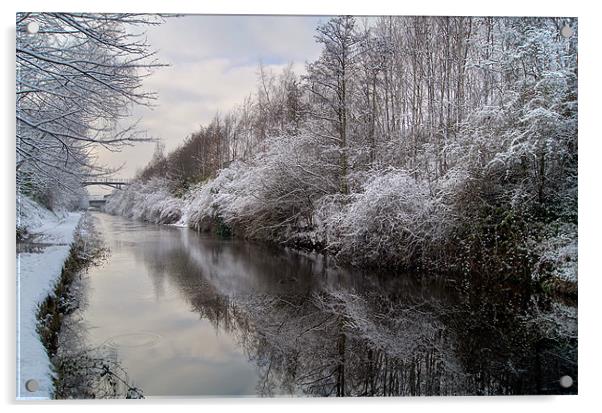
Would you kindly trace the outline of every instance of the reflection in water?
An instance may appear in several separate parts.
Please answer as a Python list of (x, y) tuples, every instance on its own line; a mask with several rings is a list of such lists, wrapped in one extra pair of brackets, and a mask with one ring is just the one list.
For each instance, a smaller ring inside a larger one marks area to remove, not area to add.
[[(149, 395), (256, 394), (264, 396), (286, 394), (323, 396), (577, 393), (577, 384), (562, 390), (557, 380), (566, 374), (577, 380), (576, 308), (546, 299), (533, 293), (483, 280), (448, 283), (401, 275), (371, 274), (334, 268), (326, 258), (237, 241), (222, 240), (201, 236), (190, 230), (130, 222), (122, 218), (97, 215), (107, 241), (112, 247), (111, 265), (90, 278), (111, 277), (106, 286), (92, 289), (95, 304), (87, 310), (101, 337), (108, 324), (123, 324), (163, 336), (155, 346), (120, 350), (120, 355), (132, 379)], [(113, 300), (128, 300), (127, 313), (105, 302), (109, 293)], [(196, 347), (198, 352), (188, 352), (183, 363), (182, 352), (173, 348)], [(144, 296), (145, 282), (150, 281), (152, 300)], [(161, 370), (160, 377), (148, 373), (153, 365)], [(215, 348), (209, 343), (217, 337), (222, 341)], [(182, 381), (199, 384), (183, 388)], [(213, 371), (206, 366), (219, 365)], [(187, 316), (194, 313), (196, 322)]]

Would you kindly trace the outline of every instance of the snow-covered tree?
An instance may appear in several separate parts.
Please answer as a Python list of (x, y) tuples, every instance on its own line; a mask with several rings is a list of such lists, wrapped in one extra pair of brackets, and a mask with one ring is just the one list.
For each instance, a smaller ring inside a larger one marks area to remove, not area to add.
[[(567, 23), (576, 31), (576, 20), (555, 18), (386, 17), (363, 19), (359, 25), (352, 16), (339, 16), (318, 25), (316, 40), (322, 47), (320, 58), (307, 64), (307, 73), (300, 81), (289, 68), (279, 75), (259, 64), (257, 89), (234, 111), (216, 117), (164, 158), (171, 191), (164, 196), (184, 195), (182, 223), (202, 230), (225, 226), (238, 235), (312, 248), (324, 248), (343, 261), (357, 264), (432, 268), (463, 272), (509, 272), (522, 277), (539, 277), (572, 271), (577, 258), (577, 39), (561, 37), (560, 28)], [(146, 178), (158, 175), (154, 160), (142, 175)]]
[(354, 91), (352, 84), (353, 77), (357, 72), (357, 63), (359, 51), (358, 45), (360, 41), (355, 28), (355, 18), (351, 16), (342, 16), (331, 19), (317, 28), (316, 41), (324, 46), (320, 59), (308, 65), (307, 88), (311, 98), (310, 111), (310, 117), (313, 121), (310, 129), (331, 147), (325, 145), (325, 151), (333, 151), (336, 155), (336, 160), (339, 166), (339, 192), (346, 195), (349, 191), (348, 175), (349, 171), (349, 134), (351, 118), (349, 113)]
[[(129, 14), (43, 13), (18, 13), (17, 18), (16, 77), (17, 165), (17, 182), (20, 190), (47, 186), (51, 182), (64, 191), (76, 191), (79, 186), (75, 185), (82, 176), (106, 173), (107, 169), (95, 162), (94, 150), (101, 147), (117, 151), (121, 146), (149, 139), (133, 125), (123, 125), (121, 121), (128, 115), (132, 104), (149, 104), (155, 96), (142, 90), (142, 80), (157, 63), (152, 52), (142, 38), (141, 27), (160, 23), (160, 18), (147, 15)], [(38, 25), (38, 33), (28, 33), (27, 25)]]

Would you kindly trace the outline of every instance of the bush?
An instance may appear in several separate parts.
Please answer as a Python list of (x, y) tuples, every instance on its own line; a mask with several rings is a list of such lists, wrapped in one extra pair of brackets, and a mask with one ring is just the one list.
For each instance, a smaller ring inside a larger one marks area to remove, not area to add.
[(155, 223), (168, 224), (172, 224), (178, 222), (182, 216), (183, 201), (173, 196), (169, 191), (169, 182), (163, 179), (158, 178), (154, 178), (146, 182), (134, 182), (123, 190), (115, 190), (105, 205), (105, 211), (109, 213), (122, 215), (131, 218)]
[(389, 169), (371, 178), (364, 186), (363, 192), (346, 196), (337, 195), (323, 198), (316, 214), (322, 225), (324, 237), (329, 249), (336, 253), (339, 259), (356, 265), (412, 267), (421, 262), (423, 257), (437, 245), (444, 241), (448, 226), (444, 202), (424, 184), (418, 182), (405, 171), (396, 169)]

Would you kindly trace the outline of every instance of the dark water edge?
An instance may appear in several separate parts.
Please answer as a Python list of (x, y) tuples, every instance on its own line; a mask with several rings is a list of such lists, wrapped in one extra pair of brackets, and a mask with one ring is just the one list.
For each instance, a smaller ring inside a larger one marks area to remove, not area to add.
[[(555, 298), (530, 285), (497, 282), (486, 277), (457, 280), (413, 275), (337, 268), (327, 256), (272, 247), (233, 239), (207, 237), (188, 229), (141, 223), (98, 213), (94, 214), (112, 255), (104, 266), (90, 270), (91, 302), (82, 317), (93, 326), (91, 344), (109, 348), (127, 371), (132, 382), (148, 396), (250, 395), (375, 396), (576, 394), (578, 390), (577, 369), (577, 303)], [(560, 386), (559, 378), (569, 375), (574, 381), (569, 389)]]
[[(208, 221), (197, 227), (190, 227), (192, 230), (222, 239), (238, 239), (279, 250), (283, 249), (302, 254), (331, 256), (332, 265), (347, 269), (359, 268), (366, 272), (397, 274), (403, 274), (416, 277), (441, 278), (453, 282), (461, 282), (466, 279), (474, 281), (479, 280), (493, 278), (502, 285), (516, 285), (520, 288), (537, 291), (548, 295), (555, 300), (561, 301), (576, 308), (578, 299), (578, 287), (577, 282), (562, 279), (549, 274), (534, 280), (529, 273), (520, 275), (505, 273), (497, 269), (495, 274), (469, 273), (464, 273), (457, 268), (457, 264), (452, 267), (442, 267), (438, 264), (432, 265), (427, 264), (427, 268), (420, 268), (420, 264), (415, 264), (410, 267), (393, 268), (389, 267), (384, 268), (378, 265), (355, 265), (346, 260), (339, 262), (335, 259), (333, 252), (329, 250), (325, 243), (300, 235), (283, 242), (279, 242), (268, 239), (249, 239), (243, 236), (238, 236), (236, 231), (225, 224), (219, 219)], [(162, 222), (159, 224), (172, 225), (178, 221), (179, 217), (172, 217), (166, 222)]]

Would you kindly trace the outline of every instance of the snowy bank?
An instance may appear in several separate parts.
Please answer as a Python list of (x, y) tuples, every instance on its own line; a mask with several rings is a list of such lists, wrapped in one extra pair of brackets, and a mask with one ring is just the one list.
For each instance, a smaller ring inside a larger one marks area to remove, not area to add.
[(164, 224), (173, 224), (181, 219), (183, 202), (179, 199), (172, 196), (167, 188), (168, 184), (164, 179), (156, 178), (147, 183), (135, 182), (123, 190), (114, 191), (104, 208), (106, 212), (125, 216), (129, 218), (150, 222)]
[[(17, 253), (17, 399), (49, 399), (52, 392), (52, 373), (48, 356), (36, 330), (37, 320), (36, 316), (38, 305), (50, 294), (68, 256), (71, 242), (73, 241), (76, 228), (82, 213), (66, 213), (62, 216), (58, 216), (25, 197), (21, 197), (17, 218), (18, 226), (27, 228), (27, 232), (34, 237), (35, 242), (45, 244), (40, 251)], [(25, 383), (31, 379), (36, 380), (39, 386), (37, 391), (29, 392), (25, 387)]]

